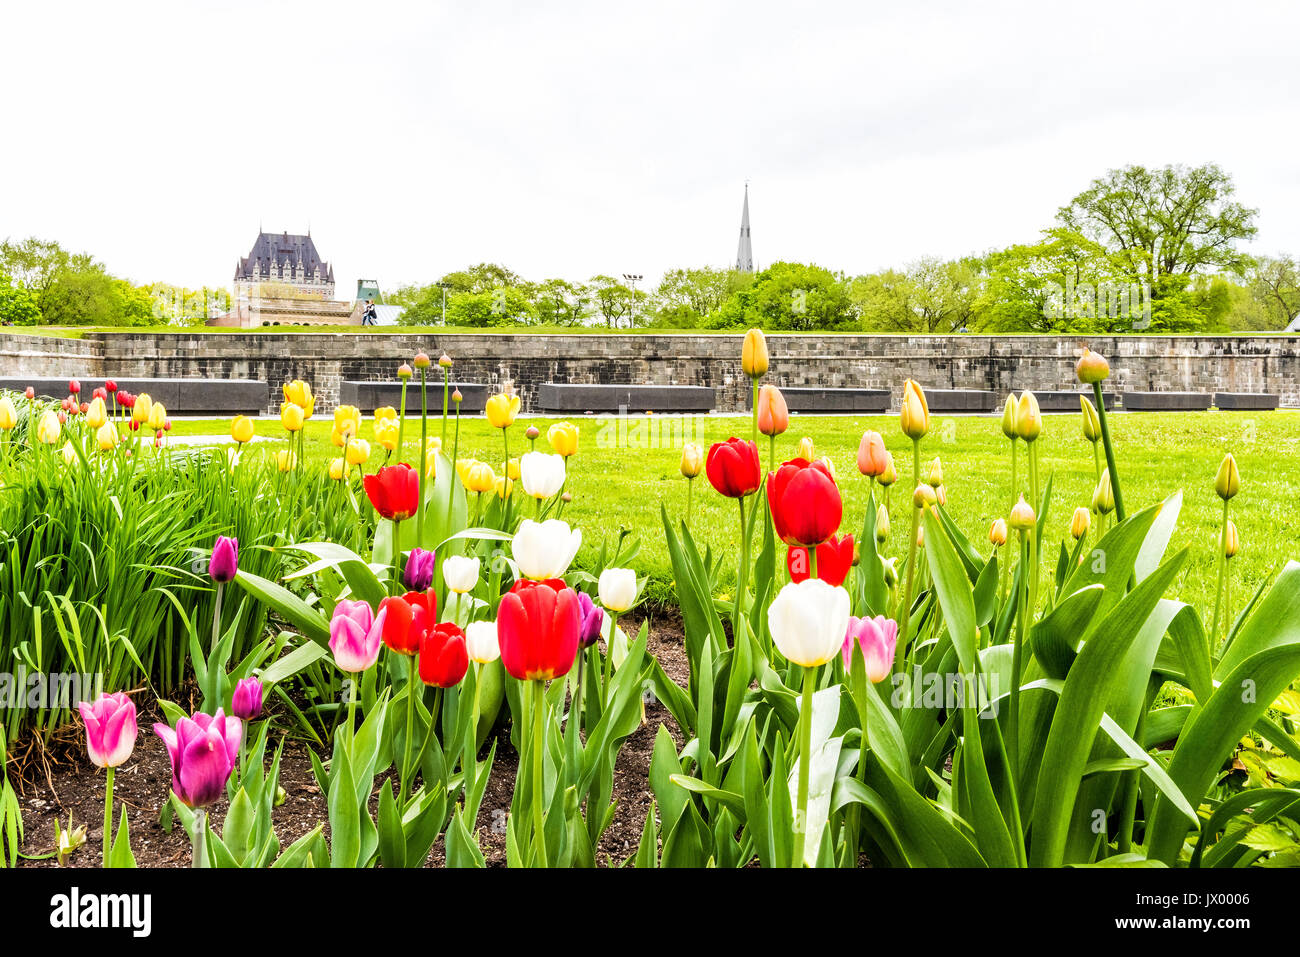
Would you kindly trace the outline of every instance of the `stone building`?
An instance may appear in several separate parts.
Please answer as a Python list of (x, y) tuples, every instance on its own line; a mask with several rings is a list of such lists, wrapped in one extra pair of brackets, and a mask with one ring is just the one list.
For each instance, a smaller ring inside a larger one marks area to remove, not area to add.
[(243, 301), (258, 297), (260, 286), (289, 286), (296, 295), (282, 298), (307, 298), (332, 299), (336, 290), (332, 265), (321, 259), (310, 233), (305, 235), (279, 234), (260, 232), (248, 256), (237, 261), (234, 279), (236, 300)]

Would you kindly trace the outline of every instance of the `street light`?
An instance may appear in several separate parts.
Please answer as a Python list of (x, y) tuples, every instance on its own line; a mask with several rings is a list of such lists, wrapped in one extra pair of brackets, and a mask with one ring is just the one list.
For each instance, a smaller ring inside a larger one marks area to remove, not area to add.
[(443, 281), (438, 281), (435, 285), (439, 287), (442, 291), (442, 325), (446, 326), (446, 291), (451, 285), (450, 283)]
[(623, 278), (630, 283), (632, 293), (629, 320), (629, 328), (634, 327), (636, 302), (635, 298), (636, 290), (636, 283), (645, 277), (641, 274), (637, 274), (623, 273)]

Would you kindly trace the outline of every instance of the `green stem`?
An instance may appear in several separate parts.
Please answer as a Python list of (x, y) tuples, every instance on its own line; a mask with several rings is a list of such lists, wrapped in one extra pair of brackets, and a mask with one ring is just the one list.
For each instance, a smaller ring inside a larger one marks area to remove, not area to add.
[(208, 868), (206, 848), (206, 809), (200, 807), (195, 813), (191, 836), (192, 846), (192, 868)]
[(1225, 499), (1223, 505), (1223, 513), (1219, 543), (1218, 568), (1218, 576), (1216, 589), (1214, 618), (1210, 638), (1209, 650), (1212, 656), (1217, 647), (1219, 638), (1222, 605), (1226, 576), (1227, 559), (1226, 555), (1227, 531), (1229, 516), (1229, 500)]
[(416, 544), (423, 546), (425, 488), (426, 482), (427, 416), (427, 369), (421, 367), (421, 438), (420, 445), (416, 458), (418, 484), (417, 529)]
[(112, 811), (113, 807), (114, 775), (115, 767), (107, 767), (104, 819), (102, 867), (106, 868), (110, 866), (109, 861), (112, 841), (113, 819)]
[(688, 479), (688, 489), (686, 513), (686, 525), (689, 527), (691, 519), (692, 503), (693, 479)]
[(446, 441), (447, 422), (449, 407), (449, 368), (444, 366), (444, 383), (443, 402), (441, 443), (445, 447)]
[(758, 415), (758, 402), (759, 386), (757, 378), (752, 380), (752, 430), (753, 440), (756, 446), (759, 434), (757, 421)]
[(548, 867), (547, 860), (544, 829), (544, 759), (545, 737), (545, 681), (538, 680), (533, 682), (535, 690), (534, 718), (533, 765), (533, 793), (536, 860), (542, 868)]
[(613, 671), (612, 660), (612, 645), (617, 627), (618, 613), (611, 611), (609, 636), (606, 642), (606, 652), (603, 670), (602, 695), (602, 714), (607, 710), (608, 706), (609, 687), (611, 683)]
[(576, 686), (573, 697), (572, 710), (570, 716), (570, 723), (577, 721), (577, 733), (581, 734), (582, 724), (582, 706), (584, 671), (584, 667), (586, 656), (586, 649), (580, 648), (577, 657), (577, 673)]
[(1027, 611), (1027, 586), (1029, 546), (1026, 537), (1026, 531), (1019, 532), (1021, 548), (1021, 582), (1017, 592), (1017, 621), (1013, 648), (1011, 685), (1007, 721), (1007, 739), (1008, 761), (1012, 773), (1013, 787), (1018, 787), (1020, 779), (1018, 721), (1023, 648)]
[(400, 396), (399, 423), (399, 433), (397, 447), (397, 455), (398, 463), (403, 462), (404, 442), (404, 433), (406, 413), (406, 392), (409, 379), (403, 376), (401, 385)]
[(404, 750), (401, 779), (403, 803), (407, 792), (413, 792), (412, 743), (415, 688), (417, 660), (415, 655), (407, 655), (408, 665), (408, 675)]
[(737, 498), (740, 513), (741, 547), (741, 559), (737, 574), (737, 586), (733, 609), (733, 635), (739, 620), (744, 613), (744, 598), (747, 587), (750, 549), (744, 503), (744, 496)]
[(802, 698), (799, 716), (799, 772), (792, 866), (798, 868), (803, 866), (807, 827), (807, 805), (810, 771), (812, 693), (816, 683), (814, 667), (804, 666), (802, 686)]
[[(910, 628), (910, 611), (912, 602), (917, 554), (917, 543), (920, 515), (920, 511), (913, 503), (907, 574), (904, 601), (899, 610), (902, 619), (895, 663), (895, 671), (902, 674), (903, 660), (907, 647), (908, 635)], [(920, 485), (920, 440), (913, 439), (914, 474), (914, 488)]]
[(1116, 520), (1122, 522), (1126, 517), (1117, 469), (1113, 445), (1110, 433), (1101, 383), (1093, 383), (1094, 393), (1099, 419), (1107, 466), (1110, 476), (1115, 505)]

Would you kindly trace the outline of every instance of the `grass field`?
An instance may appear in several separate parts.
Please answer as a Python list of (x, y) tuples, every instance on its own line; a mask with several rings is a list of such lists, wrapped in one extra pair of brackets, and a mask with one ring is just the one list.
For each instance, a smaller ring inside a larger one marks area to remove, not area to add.
[[(1182, 490), (1185, 501), (1171, 548), (1191, 547), (1189, 561), (1171, 596), (1212, 609), (1221, 503), (1213, 491), (1214, 475), (1224, 452), (1234, 452), (1243, 480), (1231, 510), (1241, 538), (1241, 552), (1233, 562), (1233, 601), (1242, 600), (1290, 559), (1300, 557), (1295, 504), (1300, 498), (1300, 415), (1284, 411), (1269, 413), (1132, 413), (1111, 415), (1125, 502), (1131, 512)], [(613, 416), (578, 418), (582, 434), (579, 453), (571, 462), (568, 488), (575, 497), (565, 516), (583, 529), (586, 537), (579, 564), (622, 526), (641, 536), (638, 572), (651, 576), (651, 597), (672, 601), (672, 583), (659, 512), (662, 501), (674, 518), (685, 514), (687, 483), (679, 473), (681, 420), (670, 416), (630, 417), (621, 424)], [(987, 549), (987, 526), (1011, 507), (1008, 444), (995, 417), (936, 417), (922, 448), (924, 469), (935, 455), (942, 459), (949, 514), (980, 548)], [(808, 436), (835, 466), (845, 500), (844, 532), (859, 533), (869, 485), (855, 468), (857, 443), (865, 428), (881, 431), (901, 473), (891, 501), (892, 536), (885, 551), (898, 555), (905, 545), (911, 482), (910, 442), (900, 434), (896, 416), (795, 417), (777, 444), (778, 461), (792, 457), (799, 437)], [(1041, 480), (1055, 476), (1047, 540), (1051, 556), (1067, 532), (1074, 507), (1089, 504), (1096, 476), (1092, 448), (1082, 435), (1079, 414), (1045, 415), (1039, 446)], [(703, 475), (695, 482), (692, 529), (697, 536), (733, 554), (739, 537), (736, 504), (716, 494)], [(501, 471), (502, 436), (483, 419), (465, 417), (461, 422), (460, 457), (480, 457)], [(749, 417), (696, 416), (685, 424), (702, 444), (750, 434)], [(318, 416), (306, 427), (306, 468), (323, 469), (337, 451), (329, 442), (330, 418)], [(228, 434), (228, 420), (177, 420), (174, 435)], [(520, 417), (510, 432), (512, 457), (529, 448), (523, 432), (532, 423), (544, 432), (552, 420)], [(258, 420), (258, 435), (280, 440), (286, 434), (275, 419)], [(413, 454), (418, 445), (418, 417), (407, 422), (407, 446)], [(381, 464), (383, 453), (375, 444), (368, 471)], [(430, 434), (441, 434), (440, 420), (430, 419)], [(254, 449), (275, 449), (277, 441), (255, 443)], [(760, 437), (760, 451), (767, 464), (767, 440)], [(1026, 479), (1022, 444), (1020, 478)], [(361, 437), (371, 438), (368, 420)], [(549, 450), (543, 436), (537, 448)]]

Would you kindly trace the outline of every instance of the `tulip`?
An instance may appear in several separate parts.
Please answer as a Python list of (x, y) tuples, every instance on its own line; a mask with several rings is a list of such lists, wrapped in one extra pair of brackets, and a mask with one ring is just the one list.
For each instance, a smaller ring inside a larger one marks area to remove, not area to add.
[(541, 580), (562, 578), (581, 546), (582, 533), (561, 520), (551, 519), (540, 523), (526, 518), (521, 522), (512, 542), (512, 554), (522, 576), (527, 579)]
[(750, 328), (745, 334), (742, 345), (742, 369), (747, 376), (756, 380), (766, 374), (769, 368), (769, 355), (766, 340), (762, 330), (755, 328)]
[(17, 421), (17, 411), (12, 401), (6, 396), (0, 396), (0, 431), (9, 431), (16, 427)]
[(462, 594), (472, 592), (478, 583), (481, 569), (480, 559), (454, 555), (448, 557), (444, 560), (442, 569), (444, 582), (449, 590), (455, 593)]
[(1025, 500), (1022, 493), (1016, 503), (1011, 510), (1008, 519), (1009, 527), (1020, 532), (1024, 532), (1032, 528), (1036, 520), (1034, 510)]
[(101, 694), (94, 703), (80, 702), (78, 708), (85, 726), (88, 756), (96, 767), (108, 769), (118, 767), (131, 757), (137, 736), (137, 714), (135, 705), (125, 693)]
[(132, 407), (132, 421), (140, 425), (142, 425), (148, 422), (152, 409), (152, 400), (148, 393), (142, 393), (135, 397)]
[(1240, 477), (1237, 464), (1232, 454), (1228, 452), (1222, 461), (1218, 470), (1215, 481), (1215, 490), (1217, 495), (1226, 502), (1238, 493), (1240, 486)]
[(557, 580), (537, 581), (520, 580), (502, 597), (498, 611), (497, 628), (502, 662), (507, 672), (518, 680), (550, 680), (567, 674), (573, 664), (577, 651), (581, 627), (580, 603), (576, 593)]
[(401, 423), (395, 418), (375, 419), (374, 426), (374, 434), (377, 443), (387, 451), (392, 452), (397, 448)]
[(1002, 431), (1007, 438), (1013, 440), (1018, 437), (1018, 405), (1015, 397), (1012, 393), (1007, 398), (1004, 404), (1001, 423)]
[(494, 484), (494, 489), (499, 499), (504, 500), (510, 498), (513, 493), (513, 481), (502, 477), (496, 477)]
[(386, 406), (376, 408), (373, 413), (373, 418), (375, 423), (387, 420), (398, 421), (400, 418), (395, 408)]
[(483, 462), (471, 461), (462, 476), (462, 481), (468, 491), (480, 493), (491, 491), (496, 487), (496, 476), (491, 466)]
[(757, 418), (759, 432), (774, 439), (776, 435), (782, 434), (789, 428), (789, 414), (787, 404), (780, 390), (772, 385), (764, 385), (759, 388)]
[(278, 471), (282, 473), (288, 472), (294, 469), (297, 463), (297, 457), (293, 451), (286, 449), (282, 449), (276, 452), (276, 461)]
[(601, 573), (598, 580), (598, 592), (601, 603), (607, 609), (616, 613), (626, 612), (635, 602), (638, 590), (635, 570), (623, 568), (606, 568)]
[(892, 454), (893, 453), (885, 452), (886, 462), (884, 470), (877, 476), (877, 480), (882, 486), (887, 488), (897, 481), (897, 474)]
[(345, 458), (349, 466), (360, 466), (365, 464), (369, 459), (371, 452), (369, 443), (363, 439), (355, 438), (348, 441), (345, 451)]
[(883, 475), (891, 460), (885, 447), (883, 437), (878, 431), (868, 430), (863, 433), (860, 443), (857, 456), (857, 467), (862, 475), (874, 479)]
[(71, 467), (76, 460), (77, 457), (75, 448), (70, 441), (65, 441), (61, 450), (61, 454), (66, 466)]
[(107, 411), (104, 400), (96, 396), (89, 404), (86, 414), (86, 423), (89, 428), (97, 430), (107, 422), (108, 418)]
[(369, 604), (365, 602), (340, 599), (336, 605), (330, 623), (330, 633), (329, 646), (334, 656), (337, 668), (346, 673), (358, 674), (367, 670), (376, 663), (381, 648), (388, 611), (382, 607), (378, 616), (374, 614)]
[(345, 459), (341, 457), (331, 459), (328, 470), (329, 479), (336, 481), (341, 481), (345, 477), (347, 470), (347, 464)]
[(1115, 508), (1115, 499), (1109, 470), (1107, 468), (1102, 474), (1095, 489), (1091, 504), (1092, 509), (1102, 515), (1106, 515)]
[(285, 402), (297, 405), (303, 412), (305, 418), (310, 418), (313, 412), (315, 399), (309, 384), (299, 379), (286, 383), (283, 387), (283, 395)]
[(476, 621), (470, 623), (465, 630), (465, 637), (468, 655), (471, 661), (480, 664), (487, 664), (500, 658), (500, 648), (498, 640), (496, 623), (491, 621)]
[(1042, 419), (1038, 403), (1032, 392), (1026, 391), (1021, 394), (1017, 412), (1017, 435), (1027, 443), (1032, 443), (1040, 436), (1042, 428)]
[(106, 422), (96, 431), (96, 439), (98, 448), (102, 451), (108, 451), (115, 447), (119, 439), (116, 426), (112, 423)]
[(937, 501), (937, 494), (935, 489), (929, 484), (921, 483), (915, 489), (913, 495), (913, 504), (916, 509), (923, 509), (935, 505)]
[(425, 591), (430, 588), (434, 577), (435, 567), (435, 553), (416, 546), (411, 551), (408, 556), (404, 571), (403, 581), (410, 590), (418, 592)]
[(29, 401), (35, 398), (35, 394), (34, 387), (29, 386), (25, 389), (24, 394), (25, 398), (29, 400)]
[[(816, 577), (833, 586), (841, 586), (846, 579), (855, 557), (855, 545), (853, 535), (841, 537), (834, 537), (816, 547)], [(787, 567), (791, 581), (797, 584), (810, 578), (812, 573), (808, 547), (792, 546), (787, 551)]]
[(446, 689), (455, 686), (464, 678), (468, 668), (469, 660), (465, 633), (453, 622), (443, 622), (430, 629), (420, 642), (418, 662), (418, 672), (423, 685)]
[(221, 708), (212, 716), (202, 713), (179, 718), (175, 730), (163, 723), (154, 724), (154, 731), (167, 747), (172, 770), (172, 790), (185, 806), (201, 809), (215, 802), (224, 795), (226, 784), (237, 762), (242, 726), (239, 720), (226, 717)]
[(563, 455), (532, 451), (523, 454), (519, 468), (524, 491), (539, 502), (560, 493), (565, 481), (565, 459)]
[(57, 414), (51, 410), (47, 410), (42, 414), (37, 427), (37, 437), (39, 442), (48, 445), (53, 445), (57, 443), (60, 437), (61, 429), (61, 423)]
[(943, 477), (942, 466), (940, 458), (936, 457), (931, 464), (928, 479), (928, 484), (937, 490), (943, 486)]
[(248, 677), (237, 682), (233, 691), (232, 704), (232, 712), (234, 716), (246, 721), (250, 721), (260, 716), (264, 702), (264, 688), (261, 680), (255, 677)]
[(359, 435), (361, 426), (361, 414), (357, 407), (349, 405), (340, 405), (334, 411), (333, 424), (333, 430), (341, 435), (344, 442), (348, 439)]
[(892, 589), (896, 588), (899, 582), (897, 567), (898, 558), (894, 557), (886, 559), (882, 557), (880, 559), (886, 584), (888, 588)]
[(158, 432), (163, 431), (166, 426), (167, 420), (167, 413), (164, 403), (157, 402), (152, 404), (147, 421), (147, 427), (154, 432)]
[(215, 582), (222, 583), (230, 582), (235, 578), (238, 568), (238, 541), (235, 537), (218, 536), (214, 544), (208, 567), (208, 574)]
[(701, 446), (694, 442), (686, 442), (683, 446), (680, 468), (681, 474), (689, 480), (696, 478), (704, 469), (704, 455)]
[(706, 472), (710, 482), (719, 493), (732, 498), (742, 498), (758, 490), (763, 481), (756, 444), (732, 437), (725, 442), (712, 444), (706, 460)]
[(1101, 437), (1100, 421), (1096, 407), (1086, 396), (1080, 395), (1081, 410), (1083, 417), (1083, 434), (1087, 440), (1095, 445)]
[(292, 433), (300, 431), (304, 425), (305, 417), (304, 410), (294, 403), (286, 402), (281, 405), (280, 417), (283, 427), (288, 431)]
[(892, 672), (896, 649), (898, 630), (897, 622), (880, 615), (873, 618), (850, 617), (841, 652), (846, 671), (851, 669), (853, 647), (855, 642), (861, 650), (868, 679), (873, 683), (880, 683)]
[(399, 522), (416, 513), (419, 506), (419, 477), (416, 471), (404, 462), (391, 466), (383, 466), (377, 472), (363, 476), (364, 487), (370, 501), (381, 517)]
[(1224, 553), (1226, 558), (1230, 559), (1236, 556), (1239, 550), (1239, 539), (1237, 527), (1230, 519), (1226, 526), (1227, 532), (1225, 539), (1225, 546)]
[(903, 433), (916, 442), (928, 433), (930, 426), (928, 406), (923, 390), (919, 384), (910, 378), (905, 382), (900, 414), (900, 422)]
[(815, 458), (815, 448), (813, 440), (809, 437), (805, 436), (799, 440), (795, 457), (812, 462)]
[(1081, 506), (1076, 508), (1073, 514), (1070, 528), (1070, 532), (1072, 536), (1076, 541), (1081, 539), (1088, 533), (1090, 526), (1090, 509)]
[(849, 620), (850, 603), (848, 593), (843, 589), (816, 578), (809, 578), (800, 582), (784, 585), (768, 609), (768, 622), (774, 643), (787, 660), (804, 667), (814, 667), (830, 661), (842, 647)]
[(1091, 351), (1085, 347), (1082, 354), (1076, 364), (1076, 376), (1081, 383), (1088, 384), (1100, 383), (1109, 376), (1109, 366), (1107, 360), (1099, 354)]
[(407, 656), (415, 656), (419, 651), (421, 640), (437, 623), (436, 600), (425, 591), (411, 591), (402, 596), (388, 596), (380, 602), (380, 613), (386, 617), (381, 632), (382, 642), (396, 653)]
[(767, 496), (776, 532), (779, 538), (788, 545), (816, 546), (830, 539), (838, 529), (842, 516), (842, 499), (830, 472), (822, 462), (809, 464), (799, 460), (792, 460), (767, 477)]
[(501, 393), (489, 397), (485, 406), (485, 414), (490, 425), (495, 428), (505, 429), (514, 423), (520, 407), (521, 401), (519, 395), (508, 395)]
[[(601, 636), (604, 617), (604, 611), (592, 601), (586, 593), (578, 592), (581, 617), (581, 624), (579, 638), (579, 645), (582, 650), (594, 645)], [(579, 659), (579, 668), (581, 671), (582, 663)]]
[(71, 394), (75, 395), (80, 393), (81, 389), (79, 381), (75, 378), (70, 379), (68, 387)]
[(548, 430), (547, 439), (556, 453), (566, 458), (575, 454), (578, 448), (579, 430), (578, 426), (566, 422), (554, 423)]
[(240, 444), (243, 444), (251, 441), (254, 435), (255, 429), (255, 425), (252, 419), (245, 415), (239, 415), (232, 420), (231, 427), (231, 435), (234, 441)]
[(878, 543), (882, 545), (888, 540), (890, 532), (889, 512), (885, 505), (881, 504), (877, 510), (875, 529), (875, 536)]
[(1008, 527), (1005, 519), (999, 518), (994, 520), (990, 528), (989, 535), (990, 542), (996, 547), (1000, 547), (1005, 545), (1007, 541), (1008, 531)]
[(506, 470), (507, 476), (511, 481), (519, 481), (522, 476), (520, 459), (516, 457), (507, 460)]

